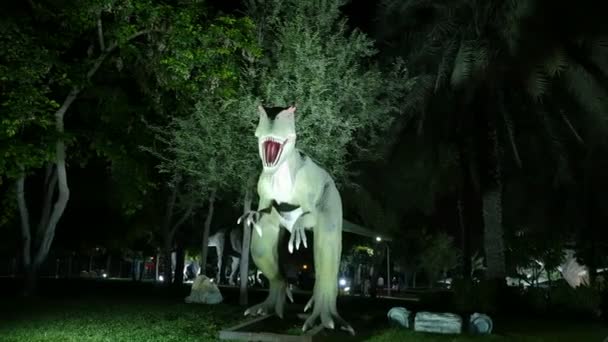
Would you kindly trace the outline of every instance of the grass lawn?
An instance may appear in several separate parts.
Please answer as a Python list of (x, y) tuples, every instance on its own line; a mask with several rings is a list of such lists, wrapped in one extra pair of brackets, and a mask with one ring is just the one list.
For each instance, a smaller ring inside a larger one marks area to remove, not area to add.
[[(82, 291), (64, 290), (62, 295), (43, 296), (39, 299), (28, 301), (15, 297), (0, 297), (0, 342), (73, 342), (121, 341), (130, 342), (177, 341), (181, 342), (196, 341), (218, 341), (219, 331), (243, 320), (243, 309), (235, 304), (236, 293), (228, 295), (228, 304), (208, 305), (183, 304), (183, 293), (173, 296), (163, 296), (161, 291), (147, 291), (134, 287), (127, 295), (122, 288), (103, 294), (102, 287)], [(386, 318), (386, 307), (373, 308), (375, 302), (362, 303), (358, 300), (342, 301), (340, 305), (344, 317), (350, 321), (358, 333), (357, 338), (350, 338), (342, 332), (338, 335), (331, 334), (329, 340), (350, 341), (421, 341), (544, 341), (603, 342), (608, 335), (608, 326), (597, 323), (572, 323), (534, 319), (495, 319), (495, 336), (477, 337), (464, 335), (450, 336), (416, 333), (411, 331), (389, 327)], [(301, 323), (296, 319), (279, 327), (277, 323), (276, 331), (287, 331), (296, 335)], [(261, 293), (250, 299), (256, 303), (263, 297)], [(304, 296), (297, 302), (305, 302)]]
[[(236, 323), (242, 319), (242, 309), (236, 305), (226, 304), (211, 306), (189, 305), (166, 299), (150, 300), (127, 300), (89, 299), (75, 300), (45, 300), (41, 302), (22, 305), (11, 312), (5, 312), (0, 323), (0, 342), (22, 342), (53, 341), (61, 342), (126, 341), (142, 342), (147, 341), (216, 341), (220, 329)], [(446, 336), (417, 333), (401, 329), (380, 327), (365, 341), (418, 341), (423, 342), (444, 341), (567, 341), (602, 342), (608, 335), (608, 327), (595, 324), (566, 324), (546, 322), (522, 322), (513, 321), (502, 324), (496, 321), (499, 327), (496, 335), (486, 337), (458, 336)], [(38, 309), (38, 304), (44, 304), (44, 309)], [(340, 340), (348, 341), (344, 336)]]
[(178, 341), (182, 342), (195, 341), (216, 341), (220, 329), (242, 318), (242, 310), (236, 305), (217, 305), (213, 306), (191, 305), (169, 300), (130, 300), (87, 299), (85, 300), (44, 300), (44, 308), (40, 309), (32, 303), (20, 308), (0, 321), (0, 342), (20, 342), (55, 341), (59, 342), (128, 341)]

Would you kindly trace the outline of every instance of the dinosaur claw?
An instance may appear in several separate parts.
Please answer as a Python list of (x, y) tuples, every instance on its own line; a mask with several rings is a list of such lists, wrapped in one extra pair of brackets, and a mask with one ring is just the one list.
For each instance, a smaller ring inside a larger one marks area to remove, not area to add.
[(244, 315), (245, 316), (249, 315), (250, 313), (250, 309), (246, 309), (248, 310), (245, 310)]
[(313, 298), (311, 298), (306, 305), (304, 309), (304, 312), (307, 312), (309, 308), (310, 309), (312, 306), (313, 302)]
[(330, 329), (334, 330), (333, 329), (335, 328), (335, 324), (334, 324), (333, 320), (330, 320), (327, 324), (326, 326)]
[(261, 227), (257, 224), (254, 224), (254, 226), (256, 230), (256, 231), (261, 238), (262, 236), (262, 231)]
[(290, 289), (288, 288), (290, 287), (287, 287), (286, 292), (287, 297), (288, 297), (292, 304), (294, 302), (293, 297), (293, 295)]
[(355, 336), (356, 335), (354, 329), (350, 326), (346, 327), (343, 327), (342, 329), (348, 332), (353, 336)]

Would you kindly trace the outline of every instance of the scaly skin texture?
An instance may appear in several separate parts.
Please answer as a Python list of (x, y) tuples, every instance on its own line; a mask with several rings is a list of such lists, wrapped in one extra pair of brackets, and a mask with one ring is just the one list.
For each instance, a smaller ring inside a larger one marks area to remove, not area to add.
[[(312, 313), (303, 325), (303, 331), (312, 328), (319, 319), (324, 327), (333, 329), (337, 326), (354, 334), (354, 330), (337, 312), (336, 301), (338, 293), (338, 276), (342, 245), (342, 204), (340, 195), (330, 175), (313, 161), (295, 148), (295, 122), (294, 118), (295, 106), (281, 110), (275, 117), (268, 117), (264, 108), (260, 107), (260, 122), (256, 131), (260, 144), (260, 154), (264, 167), (258, 182), (259, 207), (257, 211), (244, 215), (249, 223), (256, 228), (252, 237), (251, 248), (253, 260), (257, 266), (269, 280), (270, 288), (268, 297), (265, 301), (246, 310), (245, 314), (264, 314), (274, 312), (282, 318), (286, 296), (291, 297), (285, 280), (279, 271), (278, 241), (280, 228), (285, 227), (292, 235), (288, 248), (293, 252), (293, 243), (298, 248), (301, 241), (306, 248), (305, 230), (312, 229), (314, 237), (314, 258), (316, 278), (313, 294), (305, 309), (312, 307)], [(281, 151), (275, 162), (268, 162), (263, 143), (270, 137), (282, 143)]]

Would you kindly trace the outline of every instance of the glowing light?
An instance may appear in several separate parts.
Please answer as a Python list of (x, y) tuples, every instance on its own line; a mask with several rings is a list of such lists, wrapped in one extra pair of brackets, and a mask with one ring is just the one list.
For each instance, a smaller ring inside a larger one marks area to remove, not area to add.
[(350, 291), (350, 287), (345, 287), (344, 290), (346, 292)]
[(306, 264), (305, 264), (301, 267), (305, 270), (308, 269), (308, 265)]
[(107, 274), (105, 273), (103, 273), (102, 276), (103, 278), (107, 278)]
[(383, 239), (379, 236), (377, 236), (376, 239), (377, 242), (379, 242)]
[(164, 276), (160, 275), (158, 279), (161, 283), (162, 282), (164, 281)]
[(345, 286), (346, 284), (346, 280), (344, 278), (340, 278), (342, 279), (339, 279), (339, 285), (341, 286)]

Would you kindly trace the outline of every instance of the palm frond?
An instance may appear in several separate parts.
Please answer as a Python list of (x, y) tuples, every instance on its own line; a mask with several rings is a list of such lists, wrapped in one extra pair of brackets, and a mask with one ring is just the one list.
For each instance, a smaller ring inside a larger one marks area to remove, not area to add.
[(412, 78), (413, 82), (404, 104), (404, 108), (407, 116), (412, 116), (416, 114), (420, 115), (418, 130), (422, 130), (422, 126), (425, 118), (427, 104), (433, 94), (435, 75), (425, 74)]
[(585, 68), (578, 64), (572, 64), (563, 72), (563, 78), (566, 83), (568, 90), (579, 105), (589, 114), (595, 117), (595, 121), (594, 126), (598, 127), (604, 131), (608, 130), (608, 95), (596, 81), (593, 75), (589, 74)]
[(560, 111), (561, 118), (572, 133), (576, 140), (582, 145), (585, 145), (584, 141), (581, 136), (576, 129), (572, 124), (564, 112), (565, 111)]
[(568, 66), (568, 59), (565, 51), (560, 47), (555, 50), (543, 63), (543, 69), (546, 74), (550, 77), (555, 77), (560, 75), (560, 73), (564, 71)]
[(590, 50), (589, 56), (591, 61), (606, 75), (608, 76), (608, 36), (597, 38), (589, 42)]
[(454, 67), (454, 63), (456, 56), (458, 52), (459, 43), (459, 39), (454, 38), (449, 41), (445, 50), (440, 64), (438, 68), (437, 75), (435, 83), (434, 92), (436, 92), (444, 85), (446, 80), (451, 73)]
[(490, 52), (488, 46), (484, 44), (478, 44), (476, 49), (474, 50), (474, 54), (473, 59), (474, 69), (473, 74), (478, 75), (482, 74), (486, 72), (490, 63)]
[(531, 1), (519, 0), (510, 0), (505, 2), (502, 11), (503, 15), (501, 16), (502, 22), (498, 27), (502, 28), (500, 33), (508, 48), (512, 55), (516, 52), (523, 35), (525, 34), (525, 30), (522, 27), (522, 19), (529, 17), (534, 11), (535, 4)]
[(475, 42), (470, 40), (465, 41), (461, 41), (458, 52), (455, 59), (453, 71), (451, 77), (451, 85), (454, 87), (458, 87), (462, 85), (467, 81), (471, 79), (473, 73), (475, 57)]
[(544, 70), (543, 65), (538, 65), (533, 68), (531, 72), (529, 73), (526, 86), (528, 94), (536, 101), (541, 102), (543, 97), (547, 92), (550, 84), (550, 78)]

